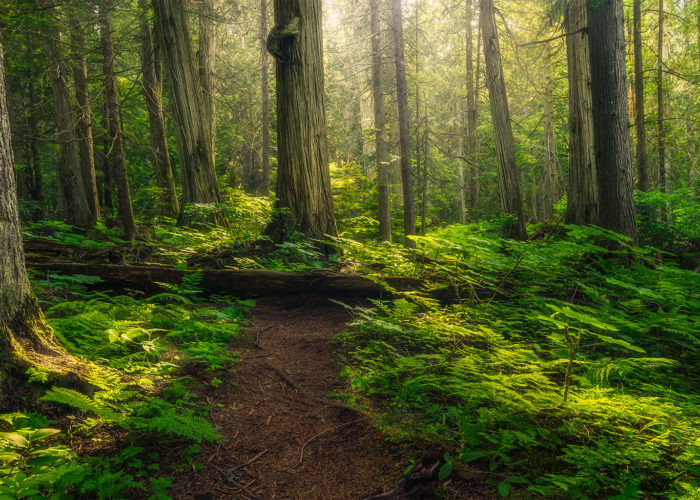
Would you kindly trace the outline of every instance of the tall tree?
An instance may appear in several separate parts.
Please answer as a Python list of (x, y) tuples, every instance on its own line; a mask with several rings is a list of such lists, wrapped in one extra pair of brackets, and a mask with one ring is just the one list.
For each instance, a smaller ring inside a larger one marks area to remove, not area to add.
[(321, 0), (274, 0), (275, 24), (268, 38), (267, 47), (276, 60), (277, 126), (278, 141), (277, 207), (289, 209), (289, 219), (273, 222), (267, 232), (276, 240), (287, 239), (290, 229), (300, 231), (308, 238), (322, 238), (326, 235), (337, 235), (330, 184), (325, 107), (322, 32)]
[(635, 115), (634, 120), (636, 135), (636, 161), (638, 176), (638, 189), (641, 191), (649, 191), (648, 164), (646, 141), (645, 112), (644, 93), (643, 61), (642, 42), (642, 27), (641, 0), (633, 0), (633, 30), (634, 64), (635, 100)]
[(664, 40), (665, 34), (665, 21), (664, 0), (658, 0), (658, 26), (657, 49), (657, 113), (658, 139), (658, 183), (659, 187), (662, 192), (666, 191), (667, 172), (666, 131), (666, 123), (667, 105), (665, 97), (664, 78), (664, 62), (666, 49), (666, 45)]
[(392, 25), (395, 53), (395, 59), (399, 131), (400, 153), (400, 166), (403, 189), (404, 246), (408, 248), (415, 248), (415, 242), (408, 237), (416, 235), (416, 220), (413, 190), (413, 179), (411, 165), (411, 154), (409, 124), (408, 98), (404, 49), (403, 22), (401, 0), (392, 0)]
[(380, 241), (391, 241), (391, 223), (389, 183), (389, 172), (387, 160), (385, 116), (385, 106), (382, 67), (381, 38), (381, 22), (379, 0), (370, 0), (371, 49), (372, 53), (372, 83), (374, 107), (374, 120), (376, 147), (378, 198), (379, 237)]
[(567, 222), (582, 225), (596, 224), (598, 220), (598, 178), (594, 142), (591, 85), (591, 61), (588, 40), (587, 21), (588, 17), (586, 0), (569, 0), (567, 4), (565, 22), (568, 35), (566, 39), (567, 47), (568, 76), (569, 90), (568, 113), (569, 145), (569, 172)]
[(107, 106), (109, 133), (111, 144), (108, 154), (111, 160), (112, 172), (116, 182), (119, 204), (119, 216), (121, 224), (127, 239), (133, 243), (136, 238), (136, 229), (131, 200), (128, 176), (124, 154), (119, 102), (116, 82), (111, 20), (111, 0), (102, 0), (99, 11), (99, 21), (103, 59), (103, 70), (105, 81), (105, 95)]
[(46, 322), (36, 299), (32, 293), (25, 267), (22, 235), (19, 217), (11, 140), (8, 103), (6, 99), (4, 67), (4, 51), (0, 44), (0, 406), (17, 390), (10, 384), (25, 374), (27, 368), (40, 366), (55, 376), (65, 376), (83, 367), (74, 359), (69, 357), (56, 341), (50, 328)]
[(557, 202), (559, 195), (558, 176), (556, 166), (556, 139), (554, 123), (554, 101), (552, 71), (552, 66), (551, 47), (550, 43), (546, 43), (544, 47), (545, 80), (544, 85), (544, 111), (543, 115), (544, 129), (544, 176), (543, 217), (550, 218), (553, 214), (553, 205)]
[(168, 148), (162, 101), (162, 83), (160, 67), (161, 63), (157, 55), (153, 41), (153, 35), (148, 15), (149, 9), (147, 0), (139, 0), (140, 23), (141, 59), (143, 82), (143, 90), (149, 117), (151, 150), (156, 180), (160, 191), (160, 211), (162, 215), (175, 218), (179, 212), (179, 205), (177, 197)]
[(214, 82), (213, 82), (215, 71), (216, 49), (215, 28), (214, 19), (215, 15), (214, 0), (200, 0), (201, 3), (199, 15), (199, 50), (198, 54), (199, 62), (199, 68), (205, 111), (205, 115), (207, 122), (211, 144), (212, 161), (215, 165), (216, 124), (215, 115)]
[[(176, 135), (182, 174), (183, 193), (182, 197), (180, 223), (187, 223), (191, 219), (185, 212), (186, 204), (209, 204), (221, 202), (213, 160), (212, 145), (202, 90), (196, 62), (186, 6), (186, 0), (154, 0), (155, 23), (159, 44), (163, 53), (165, 66), (168, 73), (169, 98), (176, 126)], [(210, 220), (217, 223), (226, 224), (221, 213), (214, 212)]]
[(58, 169), (61, 214), (70, 224), (89, 224), (92, 218), (84, 187), (76, 143), (75, 128), (68, 84), (68, 75), (63, 55), (60, 50), (62, 34), (59, 29), (53, 0), (37, 0), (38, 8), (46, 12), (50, 18), (44, 27), (46, 38), (44, 46), (50, 83), (53, 95), (53, 101), (57, 130), (57, 137), (60, 147), (60, 158)]
[(92, 222), (97, 221), (100, 217), (100, 211), (96, 180), (90, 101), (88, 89), (88, 79), (84, 29), (80, 17), (83, 12), (78, 12), (76, 8), (71, 8), (69, 12), (70, 36), (73, 53), (73, 72), (75, 88), (77, 125), (76, 129), (80, 160), (82, 179)]
[(466, 0), (466, 11), (467, 15), (466, 28), (466, 67), (467, 101), (466, 147), (465, 156), (468, 162), (469, 176), (469, 210), (473, 221), (478, 219), (477, 209), (479, 198), (479, 186), (478, 182), (479, 170), (476, 153), (478, 141), (477, 133), (478, 117), (479, 67), (480, 55), (480, 27), (477, 32), (476, 71), (474, 70), (473, 29), (474, 10), (473, 0)]
[(261, 194), (266, 196), (269, 195), (270, 179), (270, 127), (269, 94), (268, 59), (266, 43), (268, 28), (267, 0), (260, 0), (261, 6), (261, 32), (260, 36), (261, 50), (261, 84), (262, 130), (261, 161), (262, 179), (260, 189)]
[(511, 218), (503, 224), (503, 237), (525, 240), (527, 236), (516, 162), (514, 141), (502, 68), (501, 55), (495, 19), (495, 8), (492, 0), (480, 0), (480, 20), (484, 45), (484, 54), (491, 112), (495, 138), (498, 161), (498, 173), (501, 207), (504, 213)]
[(591, 89), (599, 200), (598, 225), (628, 236), (636, 243), (636, 231), (632, 167), (628, 121), (628, 106), (625, 58), (623, 4), (622, 0), (588, 0), (588, 26), (591, 69)]

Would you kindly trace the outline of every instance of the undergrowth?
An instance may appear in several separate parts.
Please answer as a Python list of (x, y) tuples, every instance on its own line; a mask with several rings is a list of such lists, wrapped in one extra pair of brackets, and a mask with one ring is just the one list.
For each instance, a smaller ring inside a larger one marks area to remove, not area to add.
[(389, 244), (359, 245), (344, 240), (346, 261), (366, 274), (419, 276), (428, 282), (426, 289), (449, 285), (457, 298), (452, 305), (441, 305), (421, 294), (351, 309), (354, 317), (349, 329), (337, 338), (346, 361), (343, 370), (351, 385), (350, 398), (375, 409), (378, 425), (393, 438), (426, 440), (447, 446), (453, 457), (484, 469), (503, 497), (518, 489), (520, 496), (588, 498), (697, 498), (700, 469), (699, 355), (700, 351), (700, 276), (670, 264), (660, 264), (657, 250), (631, 248), (623, 238), (597, 228), (565, 227), (561, 236), (530, 242), (503, 241), (487, 230), (455, 225), (418, 239), (416, 259)]
[[(52, 276), (36, 285), (50, 324), (60, 342), (73, 354), (88, 359), (94, 366), (88, 381), (96, 390), (91, 395), (60, 387), (47, 388), (41, 400), (48, 414), (56, 415), (56, 410), (75, 412), (70, 417), (71, 425), (66, 429), (64, 416), (63, 431), (51, 427), (51, 422), (41, 414), (21, 412), (0, 416), (0, 452), (0, 500), (46, 496), (53, 498), (124, 498), (125, 492), (141, 490), (152, 498), (167, 498), (167, 490), (173, 481), (172, 471), (159, 471), (157, 447), (128, 445), (111, 457), (81, 457), (65, 443), (75, 440), (102, 440), (114, 433), (120, 433), (125, 443), (171, 443), (178, 449), (186, 448), (186, 443), (217, 442), (220, 438), (218, 431), (206, 419), (207, 409), (190, 389), (199, 382), (218, 386), (222, 382), (217, 376), (236, 365), (237, 356), (228, 349), (230, 341), (236, 338), (253, 302), (224, 297), (210, 297), (211, 304), (201, 304), (198, 273), (192, 273), (186, 281), (167, 292), (149, 297), (114, 296), (101, 292), (86, 292), (83, 285), (95, 281), (83, 276)], [(31, 384), (46, 384), (47, 376), (38, 369), (28, 373)]]

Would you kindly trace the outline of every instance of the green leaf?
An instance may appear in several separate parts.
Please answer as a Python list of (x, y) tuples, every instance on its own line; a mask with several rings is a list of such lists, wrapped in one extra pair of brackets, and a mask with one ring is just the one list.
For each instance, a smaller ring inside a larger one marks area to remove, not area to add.
[(25, 437), (17, 433), (10, 432), (8, 433), (0, 433), (0, 439), (3, 439), (16, 447), (25, 448), (29, 447), (30, 443)]
[(443, 464), (439, 471), (438, 477), (439, 481), (443, 481), (451, 474), (453, 465), (452, 460), (448, 460), (445, 464)]
[(42, 429), (38, 429), (31, 433), (28, 437), (29, 442), (35, 442), (57, 434), (61, 432), (61, 431), (57, 429), (47, 428)]
[(510, 485), (506, 479), (498, 484), (498, 491), (500, 495), (504, 498), (508, 497), (510, 493)]
[(468, 463), (479, 458), (486, 456), (486, 454), (481, 451), (477, 450), (473, 450), (471, 451), (465, 451), (461, 454), (460, 459), (463, 463)]

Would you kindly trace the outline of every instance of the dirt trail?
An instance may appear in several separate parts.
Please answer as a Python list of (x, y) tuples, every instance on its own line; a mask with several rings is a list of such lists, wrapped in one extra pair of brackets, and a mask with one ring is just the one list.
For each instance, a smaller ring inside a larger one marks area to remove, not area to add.
[[(337, 378), (338, 368), (332, 353), (331, 339), (343, 328), (349, 317), (342, 308), (319, 296), (303, 295), (260, 299), (254, 311), (254, 319), (247, 332), (254, 341), (241, 351), (241, 362), (217, 389), (208, 389), (203, 395), (212, 406), (209, 419), (224, 436), (223, 444), (205, 448), (195, 461), (205, 466), (201, 471), (181, 474), (170, 494), (175, 498), (353, 499), (366, 497), (393, 488), (399, 480), (402, 466), (409, 457), (399, 457), (397, 448), (385, 442), (380, 434), (360, 414), (326, 398), (329, 393), (344, 386)], [(299, 464), (303, 447), (303, 461)]]
[[(225, 440), (219, 445), (206, 446), (193, 462), (205, 465), (201, 470), (187, 472), (178, 476), (170, 493), (173, 498), (192, 499), (361, 499), (393, 489), (398, 484), (408, 460), (421, 451), (412, 446), (391, 444), (358, 412), (328, 398), (329, 393), (343, 389), (344, 384), (338, 377), (338, 366), (333, 354), (332, 338), (345, 327), (349, 317), (343, 308), (317, 295), (260, 298), (253, 312), (254, 319), (245, 333), (251, 340), (247, 347), (239, 348), (241, 359), (234, 372), (225, 376), (219, 388), (209, 388), (199, 393), (213, 406), (208, 419), (221, 430)], [(433, 498), (431, 487), (424, 491), (390, 498)], [(453, 489), (450, 498), (486, 498), (481, 495), (455, 495)]]

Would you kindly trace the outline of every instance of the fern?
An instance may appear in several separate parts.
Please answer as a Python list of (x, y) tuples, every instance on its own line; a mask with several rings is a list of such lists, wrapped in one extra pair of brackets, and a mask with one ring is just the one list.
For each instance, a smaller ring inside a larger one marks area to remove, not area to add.
[(54, 387), (44, 395), (39, 400), (55, 402), (71, 406), (85, 413), (92, 413), (107, 421), (119, 424), (124, 423), (124, 416), (117, 413), (107, 408), (88, 396), (67, 388), (58, 387)]

